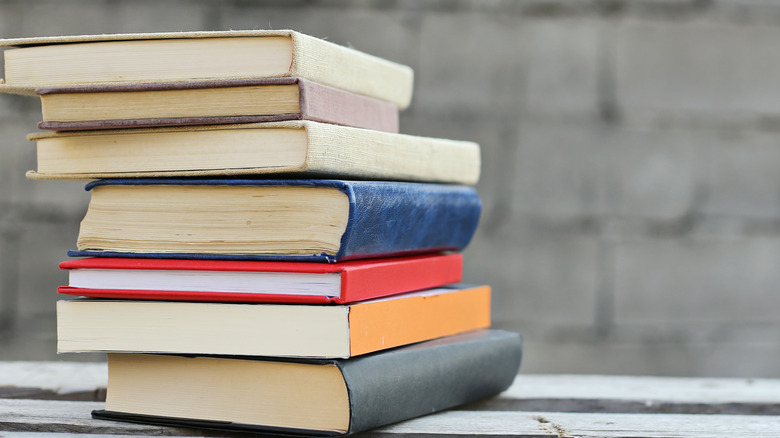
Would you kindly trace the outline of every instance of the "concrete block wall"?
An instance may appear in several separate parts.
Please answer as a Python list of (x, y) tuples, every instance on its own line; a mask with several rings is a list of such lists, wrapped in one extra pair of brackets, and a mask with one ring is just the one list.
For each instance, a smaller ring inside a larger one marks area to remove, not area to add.
[[(525, 337), (524, 372), (606, 373), (672, 375), (780, 377), (780, 245), (780, 16), (780, 6), (770, 2), (671, 0), (534, 0), (523, 2), (480, 1), (334, 0), (313, 2), (181, 0), (162, 3), (144, 0), (84, 0), (76, 2), (0, 0), (0, 37), (202, 29), (291, 28), (412, 66), (416, 72), (414, 100), (400, 121), (403, 133), (478, 141), (483, 147), (483, 176), (478, 186), (485, 208), (478, 234), (466, 252), (466, 281), (494, 286), (494, 325), (521, 332)], [(54, 291), (66, 278), (55, 266), (73, 246), (88, 197), (79, 183), (26, 181), (24, 171), (35, 167), (34, 147), (23, 138), (40, 117), (36, 100), (0, 95), (0, 359), (95, 360), (99, 355), (55, 355)]]

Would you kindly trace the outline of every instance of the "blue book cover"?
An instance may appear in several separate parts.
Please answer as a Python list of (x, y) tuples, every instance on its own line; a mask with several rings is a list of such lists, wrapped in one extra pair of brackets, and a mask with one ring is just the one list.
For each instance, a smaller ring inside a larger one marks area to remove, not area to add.
[(459, 251), (466, 247), (476, 231), (481, 209), (480, 197), (472, 186), (376, 181), (306, 180), (200, 179), (116, 179), (95, 181), (86, 186), (87, 191), (106, 185), (144, 186), (149, 185), (211, 185), (234, 186), (299, 186), (336, 188), (347, 196), (349, 203), (348, 221), (337, 252), (304, 254), (241, 254), (173, 253), (164, 251), (151, 253), (113, 251), (108, 248), (82, 248), (78, 251), (70, 251), (69, 256), (136, 257), (217, 259), (237, 259), (335, 262), (344, 260), (401, 255), (438, 251)]

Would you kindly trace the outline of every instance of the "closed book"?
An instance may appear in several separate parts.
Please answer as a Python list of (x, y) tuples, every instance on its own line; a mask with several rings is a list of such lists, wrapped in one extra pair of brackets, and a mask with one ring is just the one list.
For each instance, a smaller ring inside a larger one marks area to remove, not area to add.
[(75, 179), (157, 177), (252, 176), (389, 180), (449, 183), (472, 185), (478, 181), (480, 170), (480, 149), (477, 143), (370, 130), (310, 121), (290, 121), (251, 124), (199, 126), (71, 132), (38, 132), (27, 137), (36, 142), (38, 172), (28, 172), (28, 177), (35, 179)]
[(69, 260), (61, 263), (59, 267), (69, 272), (69, 285), (59, 287), (58, 292), (62, 294), (101, 298), (192, 301), (306, 303), (314, 304), (331, 303), (343, 304), (460, 282), (462, 273), (462, 257), (460, 253), (451, 253), (348, 261), (339, 263), (242, 261), (128, 258), (89, 258)]
[(108, 354), (109, 376), (105, 409), (93, 412), (94, 418), (174, 426), (195, 427), (250, 432), (316, 436), (338, 436), (352, 434), (472, 402), (499, 394), (511, 385), (519, 369), (521, 357), (521, 340), (517, 334), (498, 330), (480, 330), (351, 359), (320, 361), (295, 361), (131, 354)]
[(70, 256), (109, 256), (167, 258), (206, 258), (328, 262), (444, 251), (460, 251), (469, 243), (477, 227), (481, 208), (479, 197), (474, 187), (455, 185), (368, 181), (318, 180), (249, 180), (239, 179), (203, 180), (130, 179), (126, 180), (102, 180), (90, 183), (85, 187), (93, 193), (88, 208), (80, 227), (76, 251)]
[(289, 30), (237, 30), (232, 31), (147, 33), (20, 38), (0, 40), (0, 47), (6, 47), (4, 84), (0, 85), (0, 91), (32, 94), (36, 88), (80, 85), (162, 83), (264, 78), (273, 77), (299, 77), (333, 87), (391, 102), (402, 109), (410, 104), (413, 85), (413, 72), (411, 68), (349, 48)]
[(83, 298), (57, 301), (57, 330), (58, 352), (127, 352), (325, 358), (346, 358), (490, 326), (490, 288), (486, 286), (449, 285), (444, 287), (344, 305), (268, 304), (173, 301), (112, 300)]
[(309, 120), (391, 132), (399, 132), (398, 108), (392, 103), (352, 93), (298, 78), (268, 78), (257, 79), (125, 85), (95, 85), (91, 86), (43, 88), (35, 90), (40, 97), (43, 121), (37, 125), (41, 129), (61, 131), (187, 125), (231, 124), (294, 120)]

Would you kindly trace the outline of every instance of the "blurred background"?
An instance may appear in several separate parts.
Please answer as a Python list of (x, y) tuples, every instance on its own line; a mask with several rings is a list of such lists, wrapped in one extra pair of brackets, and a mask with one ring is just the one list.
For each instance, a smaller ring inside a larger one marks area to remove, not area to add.
[[(412, 66), (416, 72), (414, 102), (401, 116), (403, 133), (476, 141), (482, 145), (482, 179), (478, 186), (485, 207), (478, 232), (465, 254), (465, 281), (493, 285), (495, 326), (521, 332), (526, 342), (522, 372), (780, 377), (780, 3), (757, 0), (460, 1), (370, 0), (293, 1), (0, 0), (0, 38), (75, 34), (159, 31), (289, 28)], [(101, 360), (101, 355), (55, 353), (55, 288), (68, 280), (56, 266), (75, 245), (78, 228), (89, 198), (81, 183), (25, 180), (24, 171), (36, 168), (34, 144), (24, 139), (41, 117), (38, 100), (0, 94), (0, 360)]]

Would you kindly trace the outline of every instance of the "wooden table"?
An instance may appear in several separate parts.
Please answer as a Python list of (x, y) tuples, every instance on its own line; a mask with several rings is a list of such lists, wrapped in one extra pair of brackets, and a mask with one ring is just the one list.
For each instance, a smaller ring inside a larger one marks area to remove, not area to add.
[[(764, 379), (711, 379), (570, 375), (521, 375), (509, 390), (497, 397), (467, 406), (385, 427), (360, 435), (366, 437), (525, 437), (729, 437), (780, 437), (780, 380)], [(90, 417), (91, 410), (103, 408), (107, 367), (102, 363), (33, 362), (0, 362), (0, 438), (71, 436), (75, 437), (160, 435), (173, 436), (243, 436), (218, 432), (151, 426), (96, 420)]]

